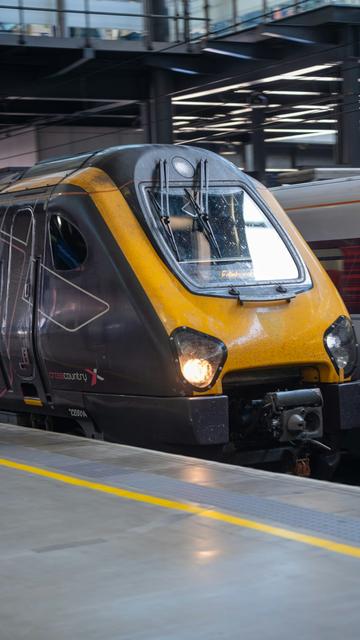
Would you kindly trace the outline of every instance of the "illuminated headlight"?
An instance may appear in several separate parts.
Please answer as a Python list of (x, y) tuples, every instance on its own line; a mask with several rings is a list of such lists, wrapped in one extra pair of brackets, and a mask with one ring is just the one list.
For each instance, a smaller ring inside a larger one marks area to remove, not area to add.
[(175, 347), (176, 359), (179, 365), (182, 376), (186, 382), (190, 384), (194, 389), (205, 390), (211, 387), (216, 380), (222, 368), (227, 356), (227, 351), (225, 346), (220, 340), (208, 335), (186, 327), (182, 327), (175, 330), (169, 338)]
[(349, 376), (355, 367), (357, 358), (357, 347), (355, 335), (350, 319), (345, 316), (341, 316), (325, 331), (324, 338), (325, 347), (338, 372), (343, 368), (345, 377)]

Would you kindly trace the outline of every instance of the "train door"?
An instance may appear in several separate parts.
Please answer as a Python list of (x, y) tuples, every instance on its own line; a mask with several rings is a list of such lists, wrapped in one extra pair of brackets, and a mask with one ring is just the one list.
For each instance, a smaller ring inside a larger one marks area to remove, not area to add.
[(9, 238), (8, 276), (7, 281), (5, 316), (5, 324), (7, 328), (8, 337), (7, 341), (10, 359), (12, 364), (12, 371), (21, 378), (28, 380), (34, 378), (34, 357), (32, 343), (33, 304), (34, 242), (34, 235), (35, 231), (34, 214), (31, 207), (24, 207), (15, 211), (11, 224)]
[(4, 397), (11, 387), (9, 375), (10, 370), (6, 342), (7, 338), (6, 333), (5, 315), (3, 311), (5, 306), (7, 283), (7, 274), (9, 241), (8, 234), (4, 231), (7, 214), (10, 208), (10, 202), (6, 202), (0, 205), (0, 307), (1, 313), (0, 318), (1, 322), (0, 341), (0, 398)]
[(43, 202), (39, 201), (35, 204), (13, 204), (7, 217), (6, 231), (8, 246), (6, 281), (3, 310), (3, 335), (8, 369), (7, 373), (9, 384), (16, 396), (20, 395), (27, 404), (36, 404), (40, 407), (45, 398), (45, 392), (36, 351), (37, 311), (37, 276), (39, 269), (36, 258), (43, 234), (43, 222), (41, 214), (44, 208)]

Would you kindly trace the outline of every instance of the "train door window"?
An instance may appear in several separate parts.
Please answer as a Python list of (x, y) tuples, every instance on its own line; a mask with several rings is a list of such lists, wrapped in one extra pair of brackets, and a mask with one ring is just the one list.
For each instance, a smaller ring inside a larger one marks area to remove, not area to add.
[(54, 268), (59, 271), (79, 269), (85, 262), (87, 255), (87, 248), (85, 240), (78, 229), (65, 218), (57, 214), (50, 217), (49, 229), (51, 249)]

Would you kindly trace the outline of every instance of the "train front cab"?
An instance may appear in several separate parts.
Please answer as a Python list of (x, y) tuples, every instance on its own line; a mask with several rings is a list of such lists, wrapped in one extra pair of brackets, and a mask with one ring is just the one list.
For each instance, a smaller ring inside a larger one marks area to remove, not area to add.
[(4, 378), (0, 401), (0, 411), (29, 412), (40, 420), (72, 418), (88, 433), (103, 434), (108, 440), (153, 446), (190, 448), (220, 453), (224, 450), (246, 452), (245, 462), (255, 463), (292, 451), (295, 457), (314, 451), (338, 451), (343, 432), (360, 427), (359, 383), (349, 381), (357, 353), (353, 330), (343, 301), (316, 258), (269, 192), (219, 156), (196, 148), (151, 145), (111, 149), (82, 158), (36, 167), (0, 194), (2, 213), (1, 239), (2, 297), (1, 372)]
[(96, 163), (120, 187), (121, 195), (116, 194), (112, 214), (104, 213), (107, 223), (167, 333), (172, 349), (175, 371), (170, 367), (154, 375), (174, 377), (176, 393), (147, 400), (142, 417), (152, 425), (152, 436), (155, 441), (201, 446), (226, 445), (247, 453), (244, 459), (254, 463), (262, 459), (276, 457), (289, 447), (293, 452), (339, 450), (343, 430), (359, 427), (359, 383), (349, 381), (357, 357), (354, 332), (345, 307), (332, 283), (308, 247), (268, 190), (216, 155), (202, 150), (156, 146), (131, 153), (131, 180), (124, 179), (125, 155), (106, 157)]

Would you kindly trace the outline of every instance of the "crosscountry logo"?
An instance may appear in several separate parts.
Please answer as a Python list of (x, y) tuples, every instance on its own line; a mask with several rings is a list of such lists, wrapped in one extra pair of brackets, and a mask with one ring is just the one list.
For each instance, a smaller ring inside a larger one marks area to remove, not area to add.
[(85, 369), (85, 372), (89, 374), (91, 377), (91, 386), (95, 386), (98, 380), (100, 381), (104, 381), (104, 378), (98, 374), (98, 372), (97, 368), (92, 368), (94, 369)]

